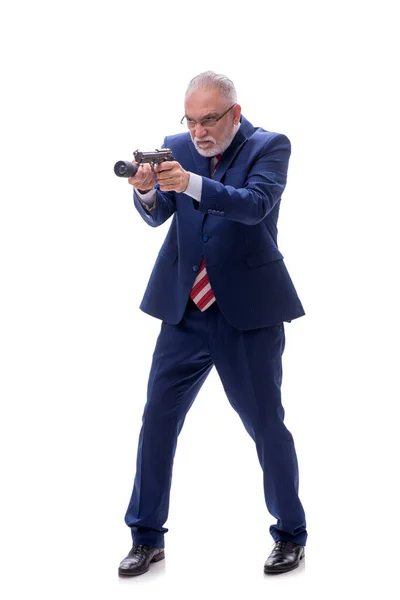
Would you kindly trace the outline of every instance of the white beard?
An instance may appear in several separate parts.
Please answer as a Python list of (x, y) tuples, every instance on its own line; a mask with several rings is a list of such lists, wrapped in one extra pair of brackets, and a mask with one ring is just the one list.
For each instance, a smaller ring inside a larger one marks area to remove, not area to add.
[[(192, 138), (195, 147), (199, 154), (204, 157), (212, 157), (218, 154), (223, 154), (226, 149), (228, 148), (236, 134), (239, 127), (239, 124), (233, 128), (231, 135), (217, 144), (215, 138), (208, 136), (204, 138)], [(213, 146), (207, 149), (203, 149), (198, 146), (197, 142), (204, 142), (209, 141), (213, 143)]]

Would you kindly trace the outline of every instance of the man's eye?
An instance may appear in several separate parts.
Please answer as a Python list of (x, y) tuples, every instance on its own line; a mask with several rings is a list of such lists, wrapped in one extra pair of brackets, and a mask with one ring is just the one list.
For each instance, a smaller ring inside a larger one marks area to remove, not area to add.
[(214, 125), (216, 121), (215, 118), (207, 118), (201, 121), (201, 122), (203, 126), (210, 126)]

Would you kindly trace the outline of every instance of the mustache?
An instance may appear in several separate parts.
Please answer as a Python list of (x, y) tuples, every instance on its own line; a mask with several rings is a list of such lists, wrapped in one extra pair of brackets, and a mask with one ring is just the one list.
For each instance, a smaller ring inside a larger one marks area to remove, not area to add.
[(211, 142), (215, 144), (216, 144), (216, 140), (212, 137), (210, 136), (209, 136), (202, 138), (194, 137), (193, 140), (195, 143), (200, 142)]

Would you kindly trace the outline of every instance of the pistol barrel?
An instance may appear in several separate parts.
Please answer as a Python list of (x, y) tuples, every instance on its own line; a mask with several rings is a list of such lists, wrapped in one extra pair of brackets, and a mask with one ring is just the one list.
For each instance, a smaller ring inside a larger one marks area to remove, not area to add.
[(118, 161), (114, 166), (114, 173), (119, 177), (126, 177), (126, 178), (135, 176), (137, 172), (139, 165), (131, 162), (125, 161)]

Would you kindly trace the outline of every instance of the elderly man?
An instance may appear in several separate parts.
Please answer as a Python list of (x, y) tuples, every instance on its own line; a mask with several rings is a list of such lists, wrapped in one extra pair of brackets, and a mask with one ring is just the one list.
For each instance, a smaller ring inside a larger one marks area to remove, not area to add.
[(275, 544), (264, 566), (265, 573), (282, 573), (296, 568), (303, 557), (307, 535), (304, 510), (298, 496), (298, 465), (292, 436), (284, 424), (284, 410), (281, 402), (282, 358), (285, 343), (284, 324), (303, 315), (304, 311), (277, 246), (277, 222), (281, 197), (285, 187), (290, 148), (288, 137), (255, 127), (242, 116), (233, 83), (225, 76), (205, 71), (189, 83), (185, 98), (185, 122), (190, 131), (165, 138), (164, 145), (173, 151), (174, 161), (161, 163), (153, 172), (149, 165), (143, 165), (129, 182), (134, 188), (134, 203), (142, 218), (154, 228), (172, 217), (172, 222), (153, 269), (141, 306), (142, 310), (162, 321), (149, 376), (148, 393), (139, 440), (135, 481), (125, 520), (132, 532), (133, 548), (119, 566), (119, 575), (130, 576), (146, 573), (152, 563), (163, 559), (173, 462), (178, 438), (187, 413), (212, 367), (216, 367), (228, 399), (255, 443), (263, 474), (265, 500), (268, 511), (278, 521), (269, 528)]

